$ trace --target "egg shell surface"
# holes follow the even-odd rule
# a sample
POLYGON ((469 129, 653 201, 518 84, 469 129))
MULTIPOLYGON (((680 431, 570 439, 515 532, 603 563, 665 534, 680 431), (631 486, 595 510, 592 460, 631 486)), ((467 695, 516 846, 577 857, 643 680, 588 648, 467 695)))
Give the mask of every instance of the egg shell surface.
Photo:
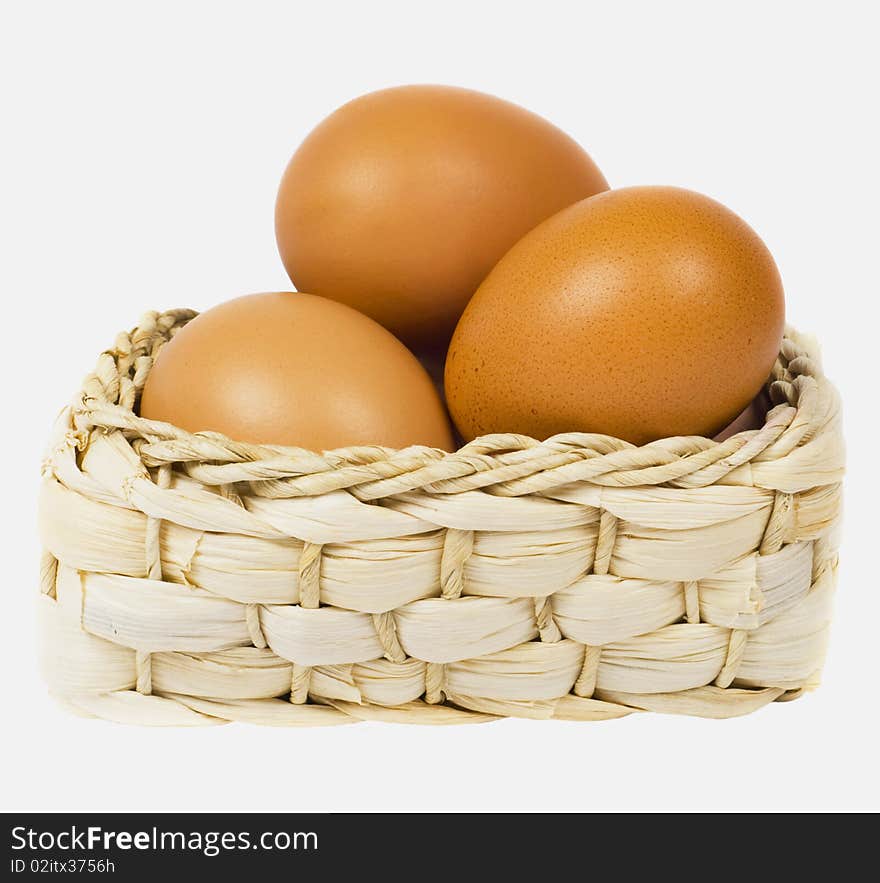
POLYGON ((779 351, 784 324, 784 297, 780 276, 770 252, 750 226, 723 205, 701 194, 674 187, 635 187, 603 192, 561 211, 530 232, 506 254, 481 285, 462 316, 451 343, 445 369, 445 391, 453 419, 465 440, 493 432, 521 433, 540 439, 564 432, 602 433, 640 444, 667 436, 690 435, 712 436, 732 421, 756 395, 767 379, 779 351))
POLYGON ((466 303, 491 268, 524 233, 565 206, 608 188, 606 180, 589 155, 569 136, 543 118, 512 103, 479 92, 447 86, 415 85, 387 89, 361 96, 339 108, 312 131, 292 157, 284 173, 277 197, 275 218, 277 244, 289 276, 298 289, 340 300, 374 318, 414 349, 445 348, 466 303))
POLYGON ((451 451, 453 445, 449 420, 430 377, 414 356, 400 341, 372 320, 345 305, 310 294, 281 292, 243 296, 210 309, 190 321, 161 349, 148 376, 140 403, 141 417, 168 422, 189 431, 216 431, 238 441, 300 447, 318 451, 357 445, 379 445, 396 449, 418 444, 451 451))

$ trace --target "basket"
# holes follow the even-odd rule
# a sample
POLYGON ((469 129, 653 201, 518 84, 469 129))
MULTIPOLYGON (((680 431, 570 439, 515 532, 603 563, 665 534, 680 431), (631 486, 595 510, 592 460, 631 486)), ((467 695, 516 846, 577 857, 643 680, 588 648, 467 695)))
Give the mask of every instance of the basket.
POLYGON ((324 452, 245 444, 211 433, 194 434, 136 416, 138 397, 158 350, 195 312, 148 313, 132 332, 120 334, 56 424, 41 485, 42 591, 39 599, 43 670, 53 696, 80 714, 139 724, 206 725, 235 721, 274 725, 338 724, 365 720, 441 724, 485 721, 503 717, 600 721, 643 710, 729 718, 799 694, 816 683, 825 653, 836 570, 844 455, 838 394, 822 374, 810 342, 789 328, 767 389, 774 405, 762 429, 742 432, 719 443, 699 437, 665 439, 640 447, 603 435, 563 434, 541 442, 511 433, 483 437, 450 454, 417 446, 400 451, 367 446, 324 452))

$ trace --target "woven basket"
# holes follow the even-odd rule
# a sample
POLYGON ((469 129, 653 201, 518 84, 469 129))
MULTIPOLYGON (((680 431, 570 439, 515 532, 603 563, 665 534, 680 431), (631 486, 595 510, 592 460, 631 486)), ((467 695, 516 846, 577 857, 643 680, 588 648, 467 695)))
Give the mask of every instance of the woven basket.
POLYGON ((744 714, 815 685, 825 652, 835 572, 843 456, 839 399, 803 337, 788 331, 769 386, 773 406, 762 429, 740 433, 720 443, 697 437, 664 439, 640 448, 603 435, 566 434, 542 442, 516 435, 485 436, 450 454, 419 447, 398 451, 366 446, 323 453, 239 443, 212 433, 194 434, 136 416, 134 408, 157 351, 195 313, 183 310, 149 314, 102 356, 74 403, 60 415, 45 465, 40 511, 43 554, 40 617, 44 673, 53 694, 78 713, 141 724, 203 725, 234 721, 279 725, 335 724, 363 720, 442 724, 491 720, 500 716, 598 721, 642 710, 722 717, 744 714))

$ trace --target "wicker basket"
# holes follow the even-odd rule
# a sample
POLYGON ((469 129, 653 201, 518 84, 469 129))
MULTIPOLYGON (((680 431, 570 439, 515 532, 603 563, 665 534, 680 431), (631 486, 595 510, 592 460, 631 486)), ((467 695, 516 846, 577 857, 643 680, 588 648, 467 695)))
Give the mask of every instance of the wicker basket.
POLYGON ((141 724, 203 725, 234 721, 279 725, 335 724, 363 720, 445 724, 514 717, 600 720, 645 710, 727 718, 796 696, 816 682, 826 647, 834 580, 844 454, 838 397, 803 337, 788 331, 768 389, 774 404, 764 426, 718 443, 698 437, 666 439, 639 448, 604 435, 567 434, 541 442, 514 434, 484 437, 451 454, 419 447, 398 451, 366 446, 325 453, 242 444, 211 433, 193 434, 136 416, 134 409, 157 350, 195 314, 184 310, 149 314, 102 356, 73 405, 61 413, 45 465, 40 512, 43 558, 40 615, 44 673, 53 694, 78 713, 141 724))

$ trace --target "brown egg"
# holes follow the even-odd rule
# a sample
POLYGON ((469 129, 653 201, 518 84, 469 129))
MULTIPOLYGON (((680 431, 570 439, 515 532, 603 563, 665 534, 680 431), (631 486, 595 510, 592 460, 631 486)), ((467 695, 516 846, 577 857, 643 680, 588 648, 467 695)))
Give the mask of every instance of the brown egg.
POLYGON ((396 448, 417 444, 452 450, 451 426, 429 375, 402 343, 375 322, 345 305, 309 294, 267 293, 237 298, 206 311, 187 324, 160 351, 144 387, 140 409, 142 417, 169 422, 192 432, 212 430, 244 442, 296 446, 319 451, 354 445, 379 445, 396 448))
POLYGON ((560 432, 580 431, 608 434, 639 444, 670 435, 713 435, 739 414, 766 380, 779 350, 784 321, 783 288, 774 260, 756 233, 734 213, 704 195, 673 187, 634 187, 603 193, 567 208, 531 231, 499 262, 471 300, 454 334, 446 364, 445 387, 450 412, 466 439, 493 432, 516 432, 542 439, 560 432))
POLYGON ((283 176, 276 204, 276 236, 283 263, 297 288, 339 300, 369 315, 416 349, 445 347, 467 301, 496 262, 529 229, 567 205, 608 188, 606 180, 586 152, 566 134, 542 118, 518 106, 488 95, 453 87, 418 85, 389 89, 362 96, 341 107, 314 129, 293 156, 283 176))

